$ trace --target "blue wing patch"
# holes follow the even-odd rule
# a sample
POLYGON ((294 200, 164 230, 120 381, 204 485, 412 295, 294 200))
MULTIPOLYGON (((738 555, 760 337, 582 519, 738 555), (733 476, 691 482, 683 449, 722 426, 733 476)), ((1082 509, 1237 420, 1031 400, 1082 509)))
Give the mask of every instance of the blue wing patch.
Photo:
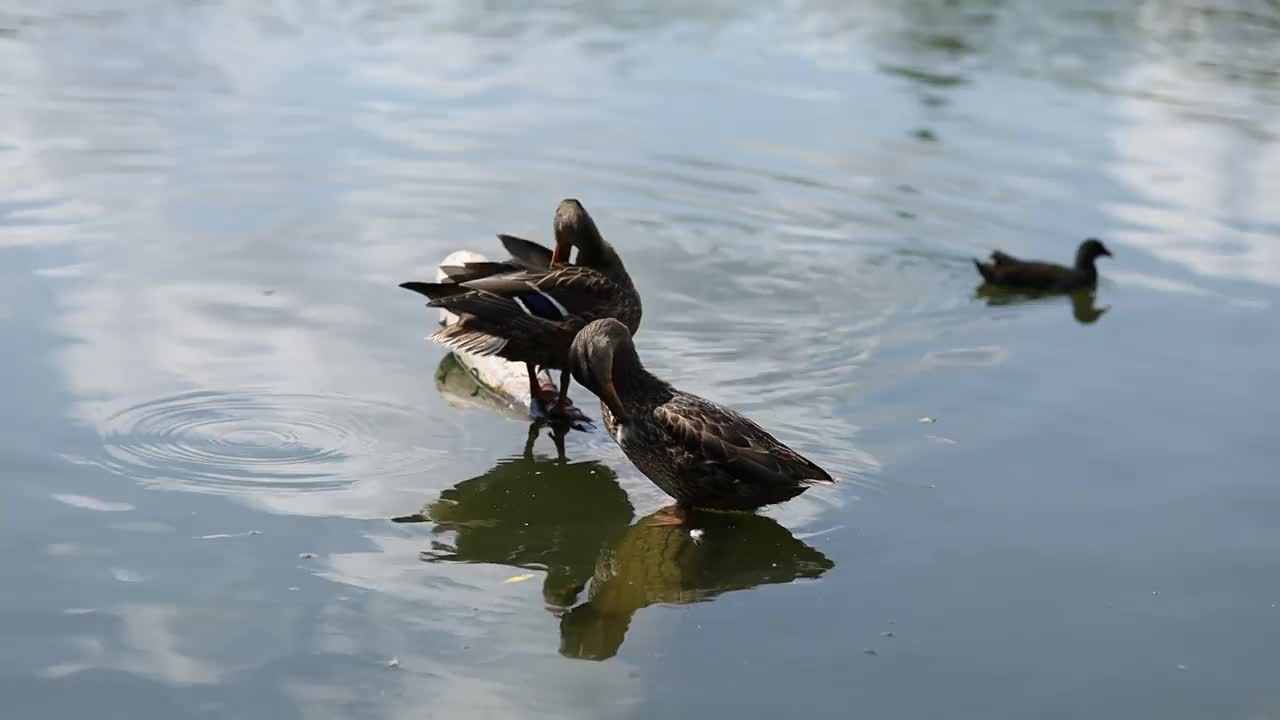
POLYGON ((535 290, 529 293, 516 296, 512 298, 521 308, 527 314, 546 320, 558 322, 564 320, 566 316, 563 307, 552 298, 540 291, 535 290))

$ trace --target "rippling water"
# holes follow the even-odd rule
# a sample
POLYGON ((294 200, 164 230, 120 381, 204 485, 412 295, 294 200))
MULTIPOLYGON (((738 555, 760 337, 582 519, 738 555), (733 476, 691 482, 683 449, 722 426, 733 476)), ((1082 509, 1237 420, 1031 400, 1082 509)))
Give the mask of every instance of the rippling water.
POLYGON ((1280 278, 1280 9, 1270 0, 1034 3, 984 1, 615 3, 0 0, 0 412, 2 498, 0 691, 24 716, 189 717, 696 717, 713 715, 1270 718, 1280 713, 1272 638, 1280 629, 1275 432, 1280 278), (436 318, 395 284, 432 275, 439 260, 459 247, 497 254, 496 231, 549 240, 555 203, 578 196, 623 254, 646 302, 638 350, 662 377, 746 411, 843 481, 755 517, 712 521, 700 537, 644 523, 665 501, 602 434, 571 434, 562 463, 547 440, 445 379, 441 350, 424 341, 436 318), (1066 262, 1084 236, 1103 237, 1114 252, 1095 296, 1022 301, 979 295, 969 258, 993 249, 1066 262))
POLYGON ((308 492, 345 490, 363 480, 389 480, 419 473, 447 450, 448 436, 444 433, 424 433, 415 408, 387 403, 374 403, 336 395, 274 395, 268 390, 242 394, 195 392, 153 400, 112 415, 100 423, 104 458, 73 458, 98 465, 120 475, 178 489, 221 491, 233 494, 295 490, 308 492))

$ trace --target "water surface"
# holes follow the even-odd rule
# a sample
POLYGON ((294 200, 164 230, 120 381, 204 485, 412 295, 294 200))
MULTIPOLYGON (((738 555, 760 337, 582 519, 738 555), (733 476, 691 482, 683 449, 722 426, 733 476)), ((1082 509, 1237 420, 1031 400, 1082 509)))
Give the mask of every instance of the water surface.
POLYGON ((0 0, 0 498, 7 511, 0 532, 0 694, 24 717, 288 718, 773 716, 1270 718, 1280 716, 1276 459, 1280 268, 1280 9, 1266 0, 1152 0, 1121 10, 1102 2, 833 2, 511 3, 0 0), (654 372, 746 412, 843 480, 758 516, 713 520, 699 537, 643 522, 666 502, 602 434, 570 434, 562 463, 549 439, 437 382, 444 351, 424 341, 436 319, 396 283, 431 276, 441 258, 459 247, 497 253, 496 231, 549 240, 555 203, 578 196, 622 253, 646 301, 638 350, 654 372), (1095 296, 1023 302, 981 295, 968 257, 992 250, 1066 261, 1084 236, 1103 237, 1114 253, 1095 296))

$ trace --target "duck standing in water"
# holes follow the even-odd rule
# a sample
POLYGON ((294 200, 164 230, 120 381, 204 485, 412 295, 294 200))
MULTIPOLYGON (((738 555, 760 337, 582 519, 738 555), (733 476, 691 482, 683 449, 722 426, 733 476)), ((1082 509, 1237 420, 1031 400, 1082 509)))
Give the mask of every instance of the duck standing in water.
POLYGON ((1111 253, 1100 240, 1089 238, 1079 246, 1073 268, 1051 263, 1021 260, 998 250, 992 252, 989 263, 972 260, 987 284, 1031 291, 1057 293, 1096 287, 1098 275, 1095 265, 1096 258, 1103 256, 1111 257, 1111 253))
POLYGON ((459 316, 459 321, 435 332, 431 338, 454 349, 478 355, 494 355, 526 365, 532 396, 550 417, 570 419, 565 410, 570 377, 567 365, 569 350, 578 331, 593 320, 616 317, 630 334, 638 329, 642 311, 640 298, 618 254, 602 236, 590 215, 576 199, 562 200, 555 214, 556 245, 549 258, 545 258, 546 249, 527 241, 500 235, 514 259, 503 263, 471 263, 448 269, 449 283, 405 282, 401 287, 430 297, 430 306, 444 308, 459 316), (537 368, 562 370, 560 392, 543 390, 537 376, 537 368), (577 265, 568 264, 570 251, 577 247, 577 265))
POLYGON ((679 524, 689 508, 745 511, 789 500, 812 486, 834 483, 826 471, 786 446, 754 422, 732 410, 677 389, 647 371, 640 361, 627 326, 611 318, 589 322, 574 339, 570 353, 570 368, 575 380, 601 398, 601 410, 606 428, 636 467, 676 502, 664 524, 679 524))

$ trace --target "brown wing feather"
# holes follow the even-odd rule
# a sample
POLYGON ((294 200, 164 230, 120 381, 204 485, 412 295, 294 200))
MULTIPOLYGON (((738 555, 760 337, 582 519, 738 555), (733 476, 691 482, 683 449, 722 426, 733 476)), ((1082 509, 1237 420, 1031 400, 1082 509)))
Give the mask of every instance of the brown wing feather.
POLYGON ((793 484, 801 482, 820 483, 832 481, 829 475, 818 466, 789 448, 751 420, 733 411, 700 398, 686 395, 679 395, 655 410, 654 414, 662 430, 688 452, 697 456, 705 463, 719 466, 728 473, 746 482, 766 484, 793 484))
POLYGON ((553 253, 551 249, 529 240, 505 234, 499 234, 498 237, 514 261, 529 269, 545 269, 550 266, 553 253))
POLYGON ((549 271, 527 271, 486 277, 462 283, 464 287, 499 297, 508 298, 526 294, 534 288, 552 297, 571 315, 594 316, 602 304, 609 301, 620 292, 618 286, 600 272, 577 266, 561 266, 549 271))
POLYGON ((477 355, 492 355, 500 353, 510 343, 507 339, 495 336, 470 327, 466 322, 468 318, 463 318, 460 322, 449 325, 433 333, 432 340, 439 342, 453 349, 477 355))
POLYGON ((483 261, 465 263, 460 266, 441 266, 441 270, 445 273, 450 282, 459 284, 495 275, 522 271, 524 267, 516 263, 508 261, 503 262, 483 261))

